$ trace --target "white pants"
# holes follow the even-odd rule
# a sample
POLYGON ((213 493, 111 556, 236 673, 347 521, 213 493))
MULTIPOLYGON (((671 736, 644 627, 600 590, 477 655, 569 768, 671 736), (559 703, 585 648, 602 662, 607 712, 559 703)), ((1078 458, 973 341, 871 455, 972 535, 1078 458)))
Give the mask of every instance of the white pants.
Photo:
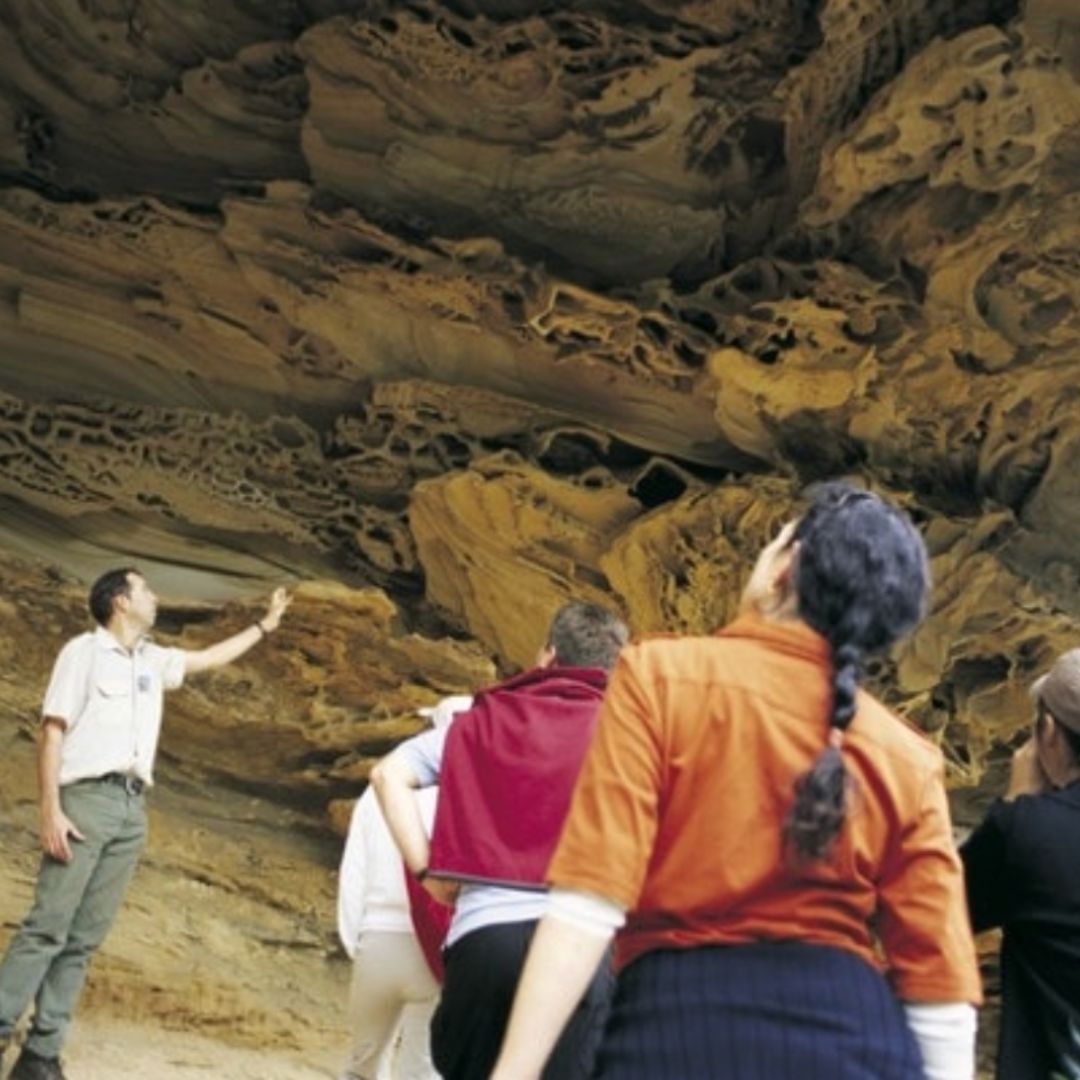
POLYGON ((343 1080, 439 1080, 430 1058, 429 1024, 438 999, 439 988, 412 932, 371 931, 361 934, 354 960, 349 999, 349 1021, 354 1038, 343 1080))

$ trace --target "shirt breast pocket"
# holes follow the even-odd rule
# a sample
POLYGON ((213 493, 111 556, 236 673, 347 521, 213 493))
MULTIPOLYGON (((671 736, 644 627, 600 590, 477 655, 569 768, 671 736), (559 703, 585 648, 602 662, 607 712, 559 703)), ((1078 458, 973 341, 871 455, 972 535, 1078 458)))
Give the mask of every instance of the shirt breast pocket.
POLYGON ((131 696, 131 685, 129 680, 107 679, 99 679, 94 686, 98 697, 110 702, 122 700, 131 696))

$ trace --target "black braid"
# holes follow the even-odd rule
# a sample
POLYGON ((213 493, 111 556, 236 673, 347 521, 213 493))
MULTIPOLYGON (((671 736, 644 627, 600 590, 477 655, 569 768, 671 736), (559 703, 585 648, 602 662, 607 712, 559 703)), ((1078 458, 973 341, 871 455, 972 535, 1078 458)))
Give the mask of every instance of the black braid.
POLYGON ((860 680, 862 651, 857 645, 847 643, 833 649, 833 703, 829 726, 846 731, 855 713, 857 692, 860 680))
MULTIPOLYGON (((785 825, 785 838, 801 859, 820 859, 826 855, 844 823, 850 779, 839 747, 830 744, 819 757, 811 770, 796 781, 796 798, 785 825)), ((844 645, 834 651, 833 697, 830 728, 845 732, 854 715, 859 673, 860 650, 854 645, 844 645)))
MULTIPOLYGON (((828 726, 834 731, 845 732, 854 718, 862 657, 867 653, 884 649, 916 626, 922 615, 929 586, 929 572, 923 542, 907 517, 872 494, 846 485, 829 485, 820 490, 796 532, 799 548, 796 581, 800 617, 825 637, 833 648, 833 697, 828 726)), ((818 757, 809 771, 796 781, 794 804, 784 825, 785 838, 798 859, 825 858, 844 824, 850 782, 838 741, 832 741, 818 757)))

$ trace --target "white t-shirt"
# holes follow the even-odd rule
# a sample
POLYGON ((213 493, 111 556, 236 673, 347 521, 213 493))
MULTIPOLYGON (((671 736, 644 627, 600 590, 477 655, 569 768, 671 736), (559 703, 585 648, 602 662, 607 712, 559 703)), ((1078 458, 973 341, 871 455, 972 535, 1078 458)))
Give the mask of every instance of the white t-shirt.
MULTIPOLYGON (((413 932, 401 857, 385 822, 373 791, 369 786, 354 806, 339 872, 337 917, 339 936, 348 955, 353 957, 360 935, 366 931, 413 932)), ((431 787, 417 793, 425 830, 430 835, 435 815, 437 788, 431 787)))
POLYGON ((184 680, 185 652, 178 648, 163 648, 143 637, 130 653, 109 632, 101 627, 69 640, 58 655, 45 696, 41 716, 61 718, 66 725, 62 743, 59 782, 61 786, 115 772, 135 775, 149 785, 153 782, 152 770, 161 727, 164 691, 178 688, 184 680))

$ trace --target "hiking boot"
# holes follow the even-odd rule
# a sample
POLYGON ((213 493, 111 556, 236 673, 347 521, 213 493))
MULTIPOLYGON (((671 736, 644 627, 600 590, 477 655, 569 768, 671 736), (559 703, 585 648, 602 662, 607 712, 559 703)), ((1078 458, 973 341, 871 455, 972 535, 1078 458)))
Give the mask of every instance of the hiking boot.
POLYGON ((9 1080, 66 1080, 58 1057, 42 1057, 24 1046, 8 1079, 9 1080))

